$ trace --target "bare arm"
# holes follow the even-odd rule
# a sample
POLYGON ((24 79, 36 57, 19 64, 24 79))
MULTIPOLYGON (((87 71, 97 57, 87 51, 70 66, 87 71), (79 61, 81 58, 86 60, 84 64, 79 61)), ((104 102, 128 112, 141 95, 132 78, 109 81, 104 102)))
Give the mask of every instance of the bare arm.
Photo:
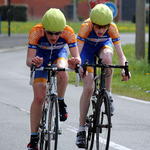
POLYGON ((26 63, 28 67, 31 67, 31 64, 36 64, 37 67, 40 67, 43 62, 43 58, 41 56, 41 58, 37 56, 36 55, 36 50, 34 49, 28 48, 27 54, 26 63))
MULTIPOLYGON (((78 41, 77 42, 78 47, 79 51, 80 55, 81 53, 84 45, 85 44, 78 41)), ((83 75, 84 72, 82 67, 80 67, 80 71, 82 79, 83 79, 85 75, 86 77, 88 75, 88 71, 86 71, 86 73, 83 77, 83 75)))
POLYGON ((81 53, 84 43, 78 42, 77 40, 77 45, 79 50, 79 54, 81 54, 81 53))
MULTIPOLYGON (((123 52, 121 47, 121 43, 116 43, 118 44, 114 44, 115 50, 117 54, 120 66, 121 65, 125 65, 126 60, 127 61, 125 56, 123 52)), ((121 73, 123 80, 125 81, 129 80, 131 76, 130 71, 129 74, 129 79, 126 75, 125 77, 125 73, 124 68, 121 73)))
POLYGON ((36 50, 29 48, 28 49, 27 54, 26 63, 28 67, 31 67, 32 62, 32 58, 34 58, 36 54, 36 50))
POLYGON ((121 47, 121 43, 116 43, 118 44, 114 44, 115 50, 117 54, 119 62, 120 65, 124 65, 126 61, 126 58, 123 52, 121 47))
POLYGON ((70 53, 72 57, 68 60, 69 66, 73 69, 75 69, 77 63, 78 65, 78 63, 81 64, 81 59, 79 54, 79 50, 78 47, 74 47, 69 49, 70 51, 70 53))

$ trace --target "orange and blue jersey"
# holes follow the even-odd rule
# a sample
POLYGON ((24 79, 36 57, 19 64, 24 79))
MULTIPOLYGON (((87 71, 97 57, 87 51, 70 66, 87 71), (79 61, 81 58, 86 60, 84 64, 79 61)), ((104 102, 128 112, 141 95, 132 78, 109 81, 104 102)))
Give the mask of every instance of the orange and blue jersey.
MULTIPOLYGON (((34 50, 36 50, 36 56, 43 57, 43 62, 42 66, 46 66, 48 62, 54 63, 59 59, 63 59, 67 60, 68 56, 67 51, 65 47, 66 44, 68 44, 68 47, 71 48, 75 47, 77 46, 75 33, 71 27, 67 25, 61 34, 56 44, 51 44, 47 39, 45 34, 44 29, 41 23, 32 28, 29 34, 28 48, 30 48, 34 50)), ((48 74, 41 71, 37 71, 35 74, 35 81, 33 82, 46 82, 47 75, 48 74)))
POLYGON ((75 34, 73 30, 70 26, 66 25, 66 26, 61 35, 56 44, 50 44, 47 40, 44 33, 44 29, 41 23, 37 25, 32 28, 30 32, 29 37, 28 48, 30 48, 40 50, 55 50, 63 48, 67 43, 69 47, 70 48, 75 47, 77 46, 76 42, 76 38, 75 34))
MULTIPOLYGON (((96 35, 96 34, 93 28, 93 25, 90 19, 86 19, 82 24, 79 33, 77 37, 77 41, 82 43, 84 44, 80 55, 81 56, 82 64, 87 60, 90 62, 88 63, 94 63, 94 55, 95 55, 99 56, 100 52, 105 48, 109 48, 113 50, 113 46, 112 43, 115 44, 120 43, 120 36, 116 25, 114 24, 116 23, 111 22, 109 27, 108 29, 103 36, 100 37, 96 35)), ((88 70, 89 72, 93 72, 93 70, 88 70)))
POLYGON ((103 36, 99 37, 96 35, 93 29, 93 25, 90 19, 86 19, 88 20, 85 20, 81 26, 77 39, 78 41, 82 43, 86 43, 93 46, 97 46, 102 43, 110 39, 112 39, 112 42, 115 44, 120 42, 120 37, 117 27, 114 22, 111 22, 109 28, 103 36))

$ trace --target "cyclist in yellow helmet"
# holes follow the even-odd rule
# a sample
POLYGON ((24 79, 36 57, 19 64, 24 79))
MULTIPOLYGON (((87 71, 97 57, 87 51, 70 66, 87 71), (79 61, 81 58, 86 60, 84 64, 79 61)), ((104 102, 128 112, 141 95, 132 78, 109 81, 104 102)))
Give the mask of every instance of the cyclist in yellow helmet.
MULTIPOLYGON (((33 27, 30 32, 29 36, 28 47, 27 58, 26 60, 27 66, 31 67, 32 64, 36 64, 36 67, 46 66, 49 61, 51 61, 51 63, 56 63, 58 67, 62 68, 70 66, 73 70, 75 68, 76 64, 81 62, 77 45, 76 41, 76 37, 74 32, 72 28, 70 26, 66 25, 66 21, 65 17, 62 12, 58 9, 54 8, 50 8, 44 15, 42 19, 42 23, 39 24, 33 27), (72 57, 69 60, 65 46, 67 43, 72 57)), ((45 71, 35 71, 35 73, 33 85, 34 97, 33 101, 31 105, 30 113, 31 135, 30 142, 27 147, 31 150, 35 150, 39 148, 37 147, 38 139, 38 128, 40 123, 42 108, 42 104, 43 104, 46 92, 47 72, 45 71)), ((60 72, 57 77, 58 84, 57 89, 58 93, 58 97, 60 112, 60 121, 64 121, 66 120, 68 116, 66 108, 67 106, 64 101, 64 96, 66 89, 68 81, 68 76, 67 72, 60 72)))
MULTIPOLYGON (((82 62, 81 66, 85 61, 86 60, 88 60, 90 64, 94 63, 94 55, 98 55, 96 56, 103 59, 101 60, 107 64, 112 64, 113 52, 113 45, 114 45, 116 53, 117 53, 119 62, 120 65, 124 65, 126 60, 121 47, 120 38, 118 30, 114 22, 112 22, 113 20, 113 16, 112 12, 107 5, 103 4, 97 4, 91 11, 89 19, 85 20, 81 26, 77 39, 77 43, 80 53, 80 55, 82 62)), ((79 127, 76 140, 76 145, 80 148, 85 148, 86 144, 86 139, 85 122, 88 110, 90 103, 90 98, 92 95, 94 89, 93 74, 93 68, 88 67, 87 70, 88 70, 88 74, 84 77, 83 78, 83 91, 80 100, 80 116, 79 127)), ((111 93, 111 83, 113 74, 113 70, 111 69, 107 69, 106 72, 106 90, 108 91, 110 100, 111 102, 111 115, 115 114, 114 113, 114 110, 113 101, 111 93)), ((128 77, 125 76, 125 73, 123 69, 121 73, 124 81, 128 81, 128 77)))

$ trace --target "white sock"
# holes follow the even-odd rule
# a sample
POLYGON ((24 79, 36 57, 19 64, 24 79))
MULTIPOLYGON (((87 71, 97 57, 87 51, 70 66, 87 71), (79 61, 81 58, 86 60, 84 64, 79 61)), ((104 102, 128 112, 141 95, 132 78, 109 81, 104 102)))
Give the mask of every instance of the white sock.
POLYGON ((78 133, 79 132, 85 131, 86 128, 85 125, 79 125, 78 133))
POLYGON ((111 97, 112 96, 111 91, 112 90, 108 91, 108 96, 111 97))

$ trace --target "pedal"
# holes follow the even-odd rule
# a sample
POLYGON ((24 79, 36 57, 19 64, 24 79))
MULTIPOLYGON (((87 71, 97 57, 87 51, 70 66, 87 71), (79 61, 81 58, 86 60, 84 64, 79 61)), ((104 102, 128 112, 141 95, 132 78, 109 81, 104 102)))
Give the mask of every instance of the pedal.
POLYGON ((47 132, 44 136, 44 140, 47 141, 48 141, 48 134, 47 132))
POLYGON ((57 133, 53 132, 50 132, 50 140, 55 140, 55 134, 57 133))
POLYGON ((62 134, 62 130, 60 129, 58 129, 58 134, 61 135, 62 134))

